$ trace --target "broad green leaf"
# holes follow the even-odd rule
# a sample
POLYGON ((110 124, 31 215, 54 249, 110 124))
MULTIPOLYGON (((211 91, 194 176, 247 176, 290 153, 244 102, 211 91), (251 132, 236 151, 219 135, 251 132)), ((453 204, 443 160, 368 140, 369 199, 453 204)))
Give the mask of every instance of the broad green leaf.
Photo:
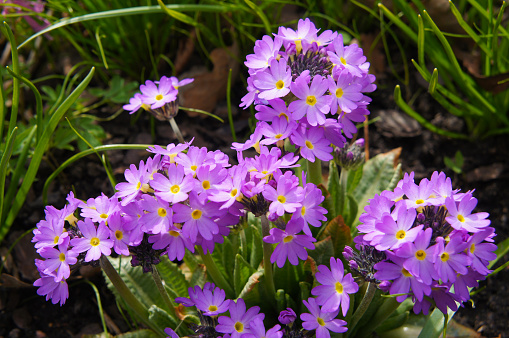
POLYGON ((362 178, 364 165, 363 163, 360 167, 355 170, 351 170, 348 172, 347 185, 347 193, 353 193, 356 189, 358 185, 362 178))
MULTIPOLYGON (((153 304, 149 309, 149 320, 158 327, 163 330, 168 327, 172 328, 176 328, 178 324, 177 320, 174 318, 167 312, 161 308, 153 304)), ((181 326, 184 332, 185 326, 181 326)), ((179 332, 180 334, 180 329, 179 332)))
POLYGON ((188 293, 189 283, 186 279, 180 268, 174 263, 170 261, 166 255, 161 257, 161 262, 156 266, 159 272, 167 287, 171 288, 180 297, 188 297, 188 293))
MULTIPOLYGON (((339 257, 343 251, 344 247, 352 242, 351 229, 345 223, 341 216, 337 216, 324 227, 323 231, 320 235, 319 240, 323 240, 327 238, 331 238, 331 243, 333 247, 333 257, 339 257)), ((318 262, 317 260, 317 264, 325 264, 322 262, 318 262)))
POLYGON ((276 300, 277 307, 277 311, 280 312, 286 309, 287 307, 286 298, 286 294, 284 290, 282 289, 278 289, 275 296, 276 300))
POLYGON ((253 268, 257 269, 261 263, 263 259, 263 245, 262 247, 263 242, 261 234, 259 228, 252 224, 251 228, 253 236, 252 237, 252 247, 250 257, 250 263, 253 268))
MULTIPOLYGON (((109 260, 129 289, 146 308, 150 308, 153 304, 159 307, 166 307, 155 284, 150 273, 143 273, 142 267, 132 267, 128 258, 122 256, 122 259, 118 258, 110 258, 109 260)), ((117 291, 117 290, 110 281, 108 277, 105 275, 108 287, 115 295, 117 299, 122 300, 117 291)))
POLYGON ((252 274, 257 271, 238 253, 235 258, 234 275, 234 288, 237 295, 242 291, 249 278, 252 274))
MULTIPOLYGON (((317 265, 326 264, 328 265, 330 258, 334 256, 334 247, 332 241, 331 236, 328 236, 319 241, 314 243, 315 249, 308 252, 309 256, 311 256, 315 261, 317 265)), ((349 228, 347 232, 350 232, 349 228)))
POLYGON ((222 245, 221 244, 222 256, 222 262, 224 269, 225 275, 229 281, 233 279, 233 270, 231 269, 235 264, 235 256, 233 252, 233 247, 228 237, 224 237, 224 241, 222 245))
POLYGON ((264 277, 264 273, 263 269, 260 269, 251 275, 239 294, 238 297, 244 299, 246 303, 251 303, 254 305, 260 305, 262 298, 260 297, 260 293, 259 286, 264 277))
POLYGON ((358 206, 357 202, 352 194, 348 193, 350 194, 347 194, 347 207, 344 213, 345 223, 349 225, 353 225, 356 219, 355 219, 357 215, 358 211, 358 206))
POLYGON ((203 264, 202 263, 196 255, 192 253, 188 250, 186 250, 184 257, 184 262, 189 268, 192 271, 197 268, 199 264, 203 264))
POLYGON ((189 283, 190 286, 194 286, 199 285, 197 286, 203 287, 207 279, 207 274, 204 265, 200 264, 196 268, 192 270, 192 274, 189 283))
POLYGON ((401 148, 397 148, 389 152, 377 155, 365 163, 363 169, 363 178, 354 192, 353 195, 358 204, 358 210, 356 218, 357 222, 360 215, 364 211, 364 207, 366 206, 369 199, 373 198, 375 194, 378 194, 390 187, 392 181, 394 181, 395 177, 400 177, 401 171, 398 167, 397 163, 401 152, 401 148))

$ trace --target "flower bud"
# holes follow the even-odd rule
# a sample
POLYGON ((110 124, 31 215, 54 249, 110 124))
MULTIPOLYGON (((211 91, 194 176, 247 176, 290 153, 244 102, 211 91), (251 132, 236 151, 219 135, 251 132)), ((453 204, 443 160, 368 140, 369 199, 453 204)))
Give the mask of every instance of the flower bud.
POLYGON ((285 325, 287 325, 293 323, 297 317, 295 312, 291 308, 287 308, 286 310, 281 311, 279 316, 278 317, 279 322, 285 325))
POLYGON ((364 145, 364 139, 359 139, 352 144, 348 146, 346 145, 342 148, 335 148, 333 155, 335 161, 337 165, 346 170, 355 170, 361 165, 365 162, 364 145))

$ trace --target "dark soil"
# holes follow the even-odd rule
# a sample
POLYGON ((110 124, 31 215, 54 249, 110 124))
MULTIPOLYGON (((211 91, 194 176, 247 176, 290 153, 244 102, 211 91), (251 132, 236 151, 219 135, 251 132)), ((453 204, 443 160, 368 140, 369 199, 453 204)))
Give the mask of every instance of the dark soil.
MULTIPOLYGON (((474 196, 479 200, 477 210, 489 212, 491 221, 497 232, 496 243, 500 242, 509 236, 508 214, 509 198, 507 191, 509 184, 509 138, 505 136, 478 141, 453 140, 438 136, 423 128, 398 110, 392 99, 394 84, 380 80, 371 105, 371 118, 380 117, 377 121, 369 126, 369 147, 371 156, 399 147, 403 148, 400 159, 404 172, 414 171, 416 180, 430 176, 434 170, 443 171, 453 179, 453 187, 464 191, 475 189, 474 196), (444 165, 444 156, 453 157, 458 149, 463 154, 465 161, 462 174, 456 174, 444 165)), ((37 277, 33 261, 35 254, 29 233, 16 247, 6 263, 0 289, 0 337, 80 337, 84 334, 103 332, 95 294, 90 286, 82 281, 87 279, 94 283, 99 289, 109 331, 116 334, 127 331, 132 323, 127 323, 118 310, 113 297, 106 288, 99 270, 89 267, 75 274, 70 284, 70 298, 64 306, 53 305, 36 294, 36 290, 31 285, 37 277)), ((479 290, 472 298, 473 302, 458 311, 453 319, 486 337, 509 337, 509 288, 507 281, 509 270, 505 269, 496 275, 481 283, 479 290)), ((65 195, 73 189, 77 197, 83 199, 96 196, 103 192, 109 195, 113 193, 99 160, 94 156, 88 156, 63 172, 50 188, 49 203, 63 207, 65 195)), ((144 115, 133 123, 133 117, 126 114, 121 115, 113 121, 102 123, 109 136, 105 143, 117 143, 166 144, 176 141, 169 125, 156 124, 154 140, 151 135, 149 117, 144 115)), ((232 141, 229 126, 210 119, 192 118, 181 112, 177 120, 187 141, 195 136, 194 145, 218 149, 233 155, 229 147, 232 141)), ((47 164, 43 164, 40 181, 36 182, 22 212, 7 241, 3 245, 1 254, 4 258, 7 249, 24 231, 33 227, 44 215, 41 194, 44 179, 54 170, 47 164)), ((463 130, 462 121, 445 112, 426 94, 421 94, 413 106, 437 125, 449 130, 463 130)), ((147 158, 148 153, 142 150, 114 151, 108 154, 118 182, 123 180, 123 171, 131 164, 147 158)), ((247 137, 249 113, 239 111, 235 115, 235 125, 239 138, 247 137)), ((60 163, 73 154, 62 151, 53 154, 60 163)), ((225 111, 225 102, 219 102, 216 113, 225 111)), ((499 266, 509 259, 507 255, 495 266, 499 266)), ((411 88, 409 94, 413 93, 418 88, 411 88)))

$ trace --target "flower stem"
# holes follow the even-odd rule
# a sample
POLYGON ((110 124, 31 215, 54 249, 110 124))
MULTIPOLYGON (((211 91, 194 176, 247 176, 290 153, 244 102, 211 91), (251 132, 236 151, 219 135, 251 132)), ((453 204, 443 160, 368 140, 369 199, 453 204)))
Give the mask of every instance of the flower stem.
POLYGON ((185 143, 185 141, 181 132, 174 118, 170 118, 169 121, 172 128, 176 136, 180 143, 185 143))
POLYGON ((340 181, 338 201, 338 207, 337 214, 343 216, 344 213, 345 203, 347 199, 347 192, 346 194, 347 188, 348 171, 341 167, 340 176, 340 181))
POLYGON ((315 184, 316 185, 322 184, 322 173, 321 160, 315 158, 315 162, 313 162, 307 161, 307 180, 308 184, 310 182, 315 184))
POLYGON ((102 255, 100 259, 100 265, 103 270, 106 274, 122 298, 131 308, 139 317, 143 323, 152 329, 157 333, 161 335, 165 335, 164 331, 150 321, 149 316, 149 311, 135 296, 129 289, 115 269, 111 264, 107 256, 102 255))
POLYGON ((200 246, 196 246, 197 250, 201 257, 204 264, 205 264, 207 272, 210 276, 216 285, 225 291, 227 298, 235 299, 236 297, 235 293, 233 289, 227 281, 219 270, 215 263, 210 254, 204 254, 203 250, 200 246))
POLYGON ((166 290, 162 280, 158 271, 155 265, 152 265, 152 276, 157 288, 169 310, 171 315, 175 318, 177 318, 175 311, 175 307, 166 290))
MULTIPOLYGON (((268 295, 268 299, 273 300, 275 299, 275 288, 273 276, 273 266, 270 259, 272 252, 272 245, 263 241, 263 254, 264 274, 267 290, 268 295)), ((261 218, 262 233, 262 237, 269 236, 270 234, 270 227, 269 222, 266 215, 262 215, 261 218)))
POLYGON ((375 314, 371 317, 369 325, 364 326, 357 332, 357 336, 364 337, 368 336, 394 312, 402 303, 397 302, 396 297, 387 297, 382 304, 378 309, 375 314))
POLYGON ((349 324, 349 331, 352 333, 356 325, 362 317, 368 308, 375 294, 377 288, 375 284, 376 283, 369 282, 365 293, 363 298, 360 303, 353 315, 351 320, 349 324))

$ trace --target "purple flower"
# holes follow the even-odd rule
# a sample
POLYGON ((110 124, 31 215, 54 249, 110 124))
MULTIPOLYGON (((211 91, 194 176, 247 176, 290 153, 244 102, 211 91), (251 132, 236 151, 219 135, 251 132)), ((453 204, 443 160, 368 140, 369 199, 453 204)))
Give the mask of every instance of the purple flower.
POLYGON ((405 269, 420 279, 427 285, 431 285, 433 279, 437 279, 438 277, 433 265, 435 257, 434 255, 435 247, 429 247, 429 246, 433 230, 429 228, 418 234, 414 242, 413 243, 409 242, 405 243, 397 250, 395 252, 398 256, 406 259, 403 265, 405 269))
POLYGON ((450 239, 446 246, 444 237, 437 237, 436 258, 434 265, 439 277, 442 282, 454 282, 458 274, 463 275, 468 272, 468 267, 471 263, 471 259, 464 252, 468 245, 463 239, 463 235, 456 233, 450 235, 450 239))
POLYGON ((149 183, 155 191, 155 195, 165 201, 171 203, 176 203, 184 201, 188 198, 188 192, 194 188, 195 182, 194 178, 190 175, 185 175, 183 166, 178 166, 171 162, 168 169, 168 178, 162 174, 158 173, 153 174, 154 179, 149 183))
POLYGON ((382 217, 382 220, 376 223, 375 228, 382 234, 372 241, 370 245, 375 245, 377 250, 382 251, 389 249, 391 250, 395 250, 399 248, 405 243, 414 241, 418 234, 422 230, 423 225, 413 227, 416 216, 416 212, 415 209, 407 209, 403 207, 398 209, 397 218, 397 223, 393 218, 393 216, 387 214, 382 217))
POLYGON ((122 182, 117 184, 115 188, 117 192, 114 197, 122 198, 121 204, 124 206, 132 201, 141 194, 141 192, 147 193, 149 188, 150 188, 148 184, 149 180, 149 176, 145 168, 145 163, 140 160, 139 169, 133 164, 130 165, 130 169, 126 169, 124 174, 127 182, 122 182))
POLYGON ((319 205, 324 201, 325 198, 322 193, 321 190, 311 183, 305 183, 306 179, 303 172, 304 199, 301 203, 301 207, 297 208, 296 212, 292 214, 292 219, 301 218, 306 222, 303 228, 304 234, 311 236, 312 234, 308 224, 318 228, 322 225, 321 221, 326 221, 327 219, 325 216, 327 210, 319 205))
POLYGON ((363 50, 355 44, 350 45, 345 47, 343 43, 343 38, 340 33, 332 42, 332 51, 329 51, 328 54, 331 62, 333 62, 338 69, 346 69, 350 73, 355 76, 362 76, 364 72, 359 66, 365 62, 367 58, 363 54, 363 50))
POLYGON ((45 269, 44 268, 43 273, 49 275, 55 272, 55 282, 59 282, 66 279, 70 277, 70 265, 76 264, 77 260, 78 252, 69 249, 67 244, 58 245, 58 249, 50 247, 45 247, 40 250, 40 254, 45 260, 42 265, 44 265, 45 269))
POLYGON ((139 220, 141 226, 141 230, 147 233, 156 234, 167 232, 170 226, 173 222, 173 210, 168 203, 162 199, 158 199, 151 195, 145 194, 140 201, 140 205, 143 210, 144 211, 139 220))
POLYGON ((125 110, 129 111, 131 115, 132 114, 135 113, 140 108, 143 106, 142 96, 140 93, 136 93, 133 97, 129 99, 129 104, 124 105, 123 108, 125 110))
POLYGON ((290 213, 295 212, 297 208, 301 206, 301 202, 304 197, 302 187, 295 185, 293 181, 287 180, 285 176, 281 176, 277 181, 277 187, 276 189, 269 185, 266 185, 264 191, 262 193, 265 199, 272 202, 269 207, 270 213, 274 213, 281 217, 285 212, 290 213))
POLYGON ((37 294, 41 296, 46 296, 46 300, 51 299, 53 304, 60 303, 60 306, 62 306, 68 298, 69 295, 67 282, 64 279, 60 281, 55 281, 55 277, 52 275, 48 275, 42 274, 41 277, 34 282, 34 286, 38 286, 37 294))
POLYGON ((345 332, 348 330, 346 326, 346 321, 334 318, 339 314, 339 309, 332 312, 323 312, 316 302, 314 298, 309 298, 307 302, 304 299, 303 302, 310 312, 311 313, 303 313, 299 316, 303 322, 302 327, 307 330, 315 330, 316 338, 330 338, 330 334, 329 331, 341 333, 345 332))
POLYGON ((270 68, 263 71, 260 71, 255 74, 255 78, 253 82, 254 86, 260 91, 258 95, 260 99, 271 100, 277 98, 286 96, 290 91, 290 86, 292 77, 289 66, 287 64, 285 59, 281 58, 280 60, 272 59, 270 62, 270 68))
POLYGON ((89 262, 100 258, 102 254, 109 256, 111 253, 111 249, 114 245, 113 241, 109 237, 109 230, 103 221, 101 222, 97 229, 93 222, 89 218, 85 218, 85 221, 78 221, 78 227, 83 235, 83 238, 76 237, 71 240, 71 245, 73 245, 73 250, 79 253, 83 252, 87 252, 85 258, 85 262, 89 262))
POLYGON ((284 332, 280 331, 281 326, 277 324, 269 330, 265 331, 265 327, 262 318, 254 318, 250 324, 250 329, 251 333, 249 333, 242 337, 249 338, 281 338, 284 332))
POLYGON ((147 80, 145 84, 140 86, 140 91, 143 93, 141 98, 143 103, 151 106, 151 109, 159 108, 165 105, 165 104, 176 100, 178 92, 172 85, 168 78, 162 77, 158 87, 153 81, 147 80))
POLYGON ((228 311, 231 300, 227 299, 225 301, 225 291, 219 288, 218 286, 213 289, 209 288, 205 288, 200 292, 196 294, 195 299, 195 304, 196 308, 203 312, 204 315, 209 316, 216 316, 227 311, 228 311))
POLYGON ((230 301, 229 308, 230 317, 226 316, 221 316, 217 319, 219 324, 216 327, 216 331, 223 333, 231 334, 231 338, 240 338, 244 334, 251 333, 250 324, 254 319, 259 318, 263 320, 264 314, 259 312, 259 306, 253 306, 246 311, 246 307, 244 299, 240 298, 236 301, 230 301))
POLYGON ((288 121, 286 117, 282 116, 280 117, 274 117, 271 125, 265 122, 261 122, 257 124, 257 127, 266 138, 260 142, 260 144, 267 145, 272 144, 283 141, 291 135, 297 128, 297 123, 294 121, 288 121))
POLYGON ((255 108, 258 111, 255 114, 255 118, 259 121, 264 121, 271 122, 274 117, 282 117, 282 116, 286 117, 287 121, 294 120, 292 114, 288 110, 285 101, 279 98, 277 98, 268 101, 268 105, 256 105, 255 108))
POLYGON ((130 232, 126 228, 126 223, 123 217, 121 217, 120 212, 116 212, 110 216, 110 220, 108 225, 110 232, 110 237, 113 241, 114 245, 113 247, 115 252, 120 255, 124 255, 129 256, 129 248, 128 250, 130 232))
POLYGON ((292 92, 299 100, 294 101, 289 104, 288 110, 294 114, 293 116, 297 121, 306 116, 308 123, 313 126, 321 125, 325 123, 325 116, 330 110, 330 96, 323 96, 328 89, 326 80, 320 76, 315 76, 312 81, 309 87, 307 77, 308 71, 304 72, 292 83, 290 88, 292 92))
POLYGON ((282 45, 282 39, 276 36, 273 41, 269 35, 264 35, 261 40, 258 40, 255 42, 254 53, 246 56, 246 61, 244 64, 248 67, 250 71, 258 71, 263 70, 269 67, 269 62, 275 58, 280 49, 282 45))
POLYGON ((317 297, 316 300, 317 304, 322 306, 322 312, 333 312, 337 311, 341 305, 343 316, 345 316, 348 311, 350 302, 349 295, 358 292, 359 286, 355 282, 351 274, 344 275, 344 267, 342 261, 331 256, 330 261, 330 270, 324 265, 319 265, 318 268, 319 272, 315 274, 317 281, 321 284, 312 289, 311 293, 317 297))
POLYGON ((285 325, 286 325, 290 324, 294 322, 297 316, 293 309, 289 308, 288 308, 285 310, 281 311, 279 316, 278 317, 279 322, 285 325))
POLYGON ((100 223, 101 222, 107 222, 110 215, 115 212, 120 210, 118 199, 116 197, 108 198, 103 192, 100 196, 94 199, 92 198, 88 199, 86 203, 82 203, 81 208, 82 208, 80 216, 90 218, 94 222, 100 223))
POLYGON ((359 101, 364 97, 361 93, 361 85, 352 83, 353 76, 345 69, 338 74, 337 81, 330 76, 328 78, 328 88, 330 93, 331 101, 330 105, 332 114, 336 113, 338 109, 347 113, 358 107, 357 101, 359 101))
POLYGON ((271 263, 277 262, 278 267, 282 268, 288 259, 292 265, 298 265, 298 259, 306 260, 308 255, 306 249, 307 248, 313 250, 316 239, 307 235, 297 235, 302 229, 304 225, 303 219, 296 219, 294 220, 290 220, 286 226, 286 230, 282 230, 277 228, 272 228, 270 231, 270 235, 263 238, 264 242, 273 244, 278 243, 274 251, 271 256, 271 263))
POLYGON ((445 205, 450 216, 446 217, 446 220, 454 229, 459 230, 463 229, 472 233, 478 232, 490 225, 490 220, 486 219, 490 214, 483 212, 472 214, 473 210, 477 204, 477 199, 472 197, 471 193, 466 193, 463 197, 457 204, 452 196, 445 199, 445 205))
POLYGON ((166 328, 164 331, 164 332, 169 335, 165 338, 179 338, 179 337, 174 330, 170 328, 166 328))
POLYGON ((291 139, 294 144, 300 147, 300 152, 301 156, 311 162, 315 162, 315 157, 321 160, 326 161, 333 159, 332 152, 332 147, 330 147, 330 142, 324 136, 324 130, 321 128, 311 128, 307 130, 298 130, 290 136, 291 139))

